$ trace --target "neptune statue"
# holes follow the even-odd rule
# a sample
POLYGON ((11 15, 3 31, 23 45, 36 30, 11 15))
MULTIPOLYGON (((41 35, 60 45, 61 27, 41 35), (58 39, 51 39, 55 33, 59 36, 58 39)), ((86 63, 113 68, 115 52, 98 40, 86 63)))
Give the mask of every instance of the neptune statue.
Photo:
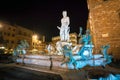
POLYGON ((60 37, 61 41, 69 41, 69 37, 70 27, 69 28, 70 21, 69 17, 67 15, 67 11, 63 11, 62 15, 63 13, 63 18, 61 20, 61 27, 57 26, 57 27, 60 31, 60 37))

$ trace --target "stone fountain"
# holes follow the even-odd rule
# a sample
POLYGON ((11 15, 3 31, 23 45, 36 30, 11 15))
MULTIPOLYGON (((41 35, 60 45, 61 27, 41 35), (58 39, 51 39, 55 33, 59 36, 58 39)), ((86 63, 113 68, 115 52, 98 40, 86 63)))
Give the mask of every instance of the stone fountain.
MULTIPOLYGON (((50 67, 52 65, 53 68, 56 67, 70 69, 80 69, 88 65, 91 66, 104 66, 110 63, 111 63, 112 56, 108 55, 107 50, 108 50, 110 46, 109 45, 105 45, 101 47, 102 49, 102 53, 98 53, 95 55, 93 55, 93 50, 94 46, 92 42, 92 37, 91 37, 89 29, 87 29, 85 34, 83 36, 82 33, 82 29, 80 26, 80 31, 79 35, 81 38, 79 42, 79 44, 74 47, 72 47, 72 43, 70 41, 69 35, 70 29, 69 25, 70 23, 70 19, 67 15, 67 11, 63 11, 63 18, 61 20, 61 27, 57 26, 57 27, 60 31, 60 42, 59 40, 56 44, 57 55, 51 55, 53 54, 47 55, 32 55, 34 54, 30 55, 24 55, 24 59, 23 59, 20 57, 16 59, 16 62, 20 63, 24 62, 26 64, 30 64, 42 66, 46 66, 50 67), (75 53, 73 52, 76 51, 75 53)), ((51 49, 50 47, 49 49, 51 49)), ((49 52, 51 52, 50 50, 49 52)), ((22 54, 21 56, 23 56, 22 54)))

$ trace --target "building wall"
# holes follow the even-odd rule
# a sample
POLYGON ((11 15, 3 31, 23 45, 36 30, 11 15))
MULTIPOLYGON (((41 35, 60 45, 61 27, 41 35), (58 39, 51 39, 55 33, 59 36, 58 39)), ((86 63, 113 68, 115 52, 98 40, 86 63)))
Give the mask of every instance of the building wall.
POLYGON ((12 26, 7 23, 1 23, 2 27, 1 26, 0 30, 2 33, 3 38, 5 43, 4 42, 4 46, 8 48, 9 49, 11 49, 15 47, 16 46, 12 44, 16 44, 16 39, 15 41, 16 33, 16 27, 12 26))
POLYGON ((33 32, 30 30, 17 25, 10 25, 9 23, 3 22, 1 20, 0 25, 2 25, 1 29, 0 27, 0 33, 1 31, 4 41, 5 41, 4 46, 8 49, 13 49, 17 46, 19 41, 21 40, 25 40, 23 39, 27 40, 30 45, 30 50, 32 47, 32 38, 33 32))
POLYGON ((70 41, 71 41, 73 46, 77 45, 77 33, 70 33, 70 41))
POLYGON ((52 41, 54 44, 58 41, 60 41, 60 36, 54 36, 56 37, 52 37, 52 41))
POLYGON ((33 31, 30 30, 17 25, 15 25, 17 29, 16 35, 17 33, 16 39, 18 43, 19 41, 24 39, 27 40, 28 44, 29 42, 30 48, 31 50, 32 48, 32 41, 33 31))
POLYGON ((119 32, 120 28, 120 0, 88 0, 89 15, 88 28, 90 28, 91 33, 94 45, 95 45, 94 52, 95 53, 99 53, 101 49, 101 46, 104 45, 108 44, 110 45, 110 49, 109 49, 108 53, 112 54, 116 59, 120 59, 120 53, 119 55, 120 49, 120 30, 119 32))
POLYGON ((36 49, 40 51, 44 51, 45 49, 46 44, 45 40, 45 36, 40 36, 39 35, 39 34, 34 32, 34 35, 32 37, 32 43, 33 49, 36 49), (41 39, 39 38, 41 37, 41 39))

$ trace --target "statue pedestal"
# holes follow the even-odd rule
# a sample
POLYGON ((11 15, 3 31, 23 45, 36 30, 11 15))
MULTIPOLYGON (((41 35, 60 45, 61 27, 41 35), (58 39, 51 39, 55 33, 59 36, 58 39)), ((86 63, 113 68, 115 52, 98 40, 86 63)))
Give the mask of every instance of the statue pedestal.
POLYGON ((66 42, 62 41, 62 46, 63 46, 67 45, 72 46, 72 43, 70 42, 66 42))

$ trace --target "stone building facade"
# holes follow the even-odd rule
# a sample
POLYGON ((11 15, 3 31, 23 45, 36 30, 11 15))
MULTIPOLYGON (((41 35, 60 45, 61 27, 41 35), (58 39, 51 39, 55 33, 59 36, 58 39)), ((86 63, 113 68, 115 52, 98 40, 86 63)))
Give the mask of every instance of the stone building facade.
POLYGON ((13 50, 18 44, 20 40, 27 40, 28 44, 29 42, 30 48, 28 49, 32 49, 32 39, 33 31, 22 27, 17 25, 11 25, 10 23, 2 21, 0 21, 0 33, 4 41, 3 42, 5 43, 1 43, 0 46, 1 47, 2 46, 6 47, 4 48, 8 50, 13 50))
POLYGON ((16 37, 15 37, 17 42, 20 42, 18 41, 25 39, 23 40, 27 40, 27 42, 28 42, 30 46, 29 45, 29 49, 32 49, 32 39, 33 31, 28 29, 21 26, 15 25, 16 29, 16 37))
POLYGON ((110 48, 108 52, 109 53, 113 55, 115 59, 120 59, 120 0, 87 0, 88 2, 89 15, 87 28, 89 28, 91 32, 92 37, 95 48, 94 49, 94 53, 99 53, 101 49, 102 44, 103 45, 105 45, 109 44, 110 46, 110 48))
POLYGON ((29 44, 29 50, 35 49, 39 50, 44 51, 46 44, 45 40, 45 36, 43 36, 42 40, 41 38, 40 40, 39 35, 38 33, 37 36, 39 38, 34 38, 34 42, 33 39, 34 34, 36 34, 36 32, 34 32, 34 31, 23 27, 18 25, 12 25, 8 22, 2 21, 0 21, 0 38, 3 38, 1 39, 0 40, 0 49, 4 47, 7 53, 8 52, 13 51, 13 50, 18 44, 21 40, 26 40, 29 44))

